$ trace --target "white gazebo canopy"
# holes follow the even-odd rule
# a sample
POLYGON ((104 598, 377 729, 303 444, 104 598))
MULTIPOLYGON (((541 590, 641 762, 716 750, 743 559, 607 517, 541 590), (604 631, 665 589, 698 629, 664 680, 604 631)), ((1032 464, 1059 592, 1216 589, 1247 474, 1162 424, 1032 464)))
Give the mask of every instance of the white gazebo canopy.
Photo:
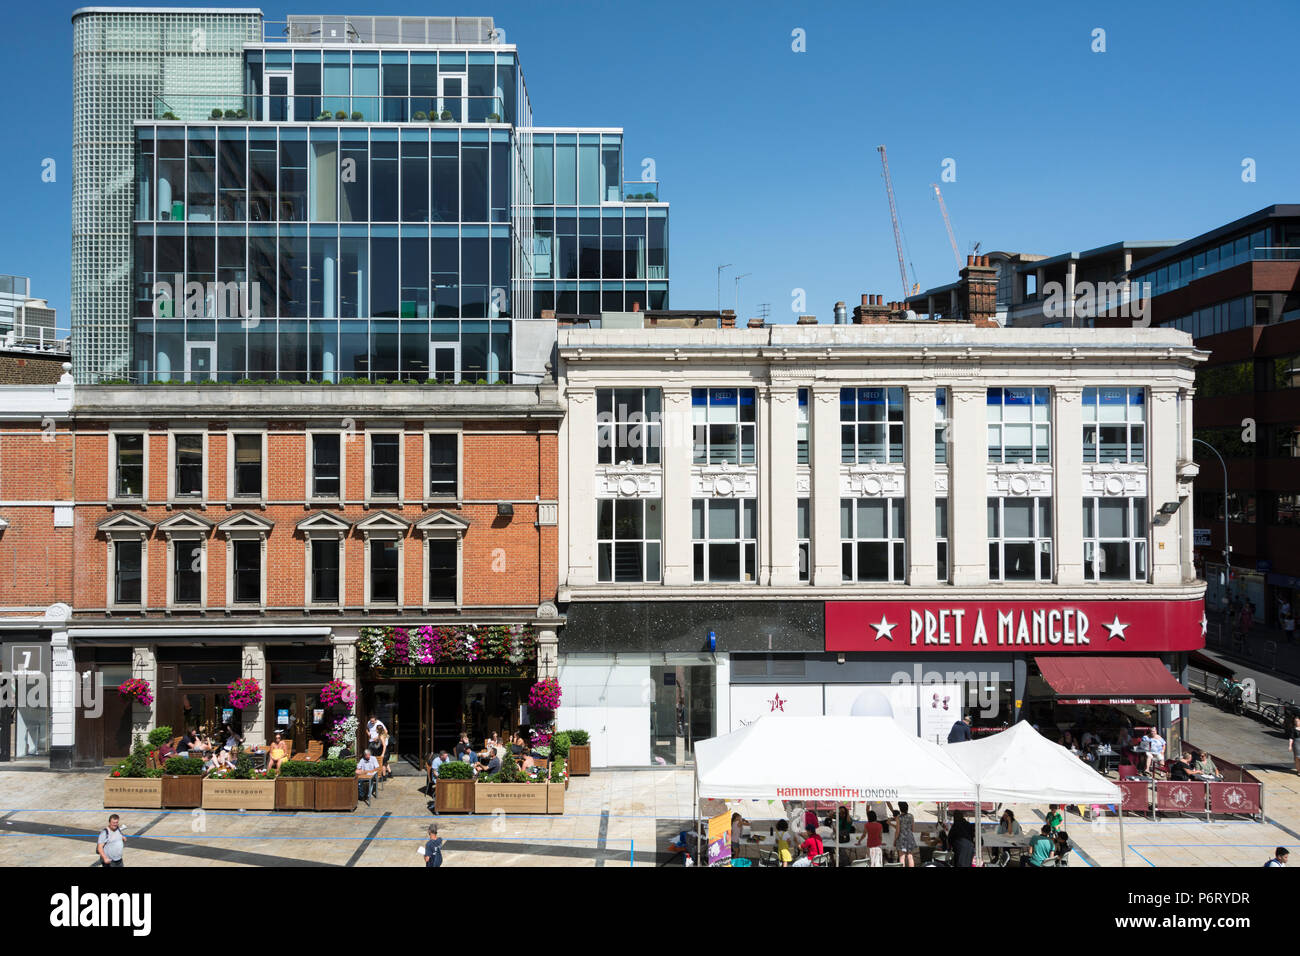
POLYGON ((907 734, 891 718, 881 717, 768 715, 732 733, 698 742, 694 750, 698 797, 726 800, 927 801, 957 801, 974 799, 974 783, 947 752, 935 744, 907 734))
POLYGON ((982 802, 1021 804, 1117 804, 1121 801, 1121 790, 1068 750, 1044 738, 1025 720, 1003 731, 975 740, 946 745, 941 749, 976 783, 982 802))

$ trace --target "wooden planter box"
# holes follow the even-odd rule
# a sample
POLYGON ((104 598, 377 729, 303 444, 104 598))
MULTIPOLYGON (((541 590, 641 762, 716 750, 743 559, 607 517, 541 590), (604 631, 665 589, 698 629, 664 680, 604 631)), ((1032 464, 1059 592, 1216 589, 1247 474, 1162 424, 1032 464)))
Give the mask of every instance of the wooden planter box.
POLYGON ((316 789, 317 779, 310 777, 277 777, 275 781, 275 810, 307 811, 316 809, 316 789))
POLYGON ((179 775, 165 776, 161 778, 161 798, 163 808, 199 808, 202 804, 202 796, 203 774, 195 775, 179 775))
POLYGON ((162 809, 162 778, 141 778, 109 777, 104 780, 104 808, 162 809))
POLYGON ((475 784, 474 797, 474 808, 476 813, 492 813, 499 810, 508 814, 515 813, 524 814, 528 813, 543 814, 548 813, 548 798, 549 784, 522 783, 514 784, 487 784, 475 784))
POLYGON ((564 810, 564 800, 567 783, 548 783, 544 787, 547 794, 547 814, 563 814, 564 810))
POLYGON ((358 803, 358 783, 356 777, 324 777, 315 779, 315 809, 319 811, 355 811, 358 803))
POLYGON ((202 805, 203 809, 224 810, 271 810, 275 808, 276 780, 213 779, 209 777, 203 779, 202 792, 202 805))
POLYGON ((586 745, 571 745, 568 757, 568 768, 570 776, 589 776, 591 771, 591 757, 590 744, 586 745))
POLYGON ((438 779, 435 786, 435 813, 473 813, 475 809, 475 789, 477 785, 474 780, 438 779))

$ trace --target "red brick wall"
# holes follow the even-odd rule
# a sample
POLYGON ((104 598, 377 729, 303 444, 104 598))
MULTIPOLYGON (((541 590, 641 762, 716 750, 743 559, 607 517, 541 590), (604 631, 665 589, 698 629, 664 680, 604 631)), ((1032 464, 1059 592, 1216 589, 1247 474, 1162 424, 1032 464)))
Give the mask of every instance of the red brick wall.
POLYGON ((0 424, 0 500, 7 502, 47 502, 40 505, 6 505, 2 513, 10 526, 0 534, 0 613, 31 615, 32 611, 6 610, 2 608, 44 608, 59 601, 71 604, 74 528, 55 528, 52 502, 73 499, 73 442, 66 423, 43 427, 38 423, 7 423, 0 424))
MULTIPOLYGON (((444 508, 471 523, 462 543, 462 606, 532 606, 554 598, 558 579, 558 528, 537 528, 535 497, 554 502, 558 493, 558 450, 556 434, 539 434, 533 426, 510 423, 498 425, 467 424, 462 441, 462 506, 444 508), (496 501, 515 501, 513 518, 498 518, 496 501)), ((275 524, 267 539, 266 593, 268 610, 302 608, 304 597, 305 544, 294 525, 320 508, 304 506, 307 449, 304 421, 280 421, 269 426, 266 457, 268 506, 260 510, 254 502, 248 509, 275 524)), ((103 423, 86 423, 76 442, 76 562, 64 565, 74 584, 71 602, 78 610, 102 609, 105 605, 108 544, 95 525, 116 512, 106 507, 110 446, 103 423)), ((404 501, 364 507, 350 502, 341 513, 355 523, 383 508, 413 523, 444 506, 424 506, 424 422, 411 422, 404 436, 404 501)), ((119 506, 159 524, 183 510, 166 508, 169 463, 167 430, 162 422, 148 425, 149 497, 144 507, 119 506)), ((208 506, 191 510, 218 524, 244 506, 225 503, 227 465, 232 443, 225 432, 209 432, 207 447, 208 506)), ((345 498, 356 503, 365 497, 366 464, 365 422, 356 422, 356 438, 343 443, 345 498)), ((148 608, 164 607, 169 570, 166 536, 155 529, 147 540, 148 608)), ((207 607, 220 610, 226 603, 226 537, 213 531, 207 539, 207 607)), ((412 530, 404 540, 404 605, 417 607, 423 599, 424 537, 412 530)), ((357 607, 364 601, 365 542, 354 531, 345 538, 345 604, 357 607)))

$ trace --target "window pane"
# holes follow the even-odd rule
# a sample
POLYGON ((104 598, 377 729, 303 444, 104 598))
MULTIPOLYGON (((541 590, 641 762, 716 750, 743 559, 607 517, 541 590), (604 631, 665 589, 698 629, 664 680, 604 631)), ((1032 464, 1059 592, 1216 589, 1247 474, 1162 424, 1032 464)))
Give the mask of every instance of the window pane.
POLYGON ((1033 536, 1033 501, 1024 499, 1008 499, 1003 501, 1004 538, 1027 538, 1033 536))
POLYGON ((708 581, 713 582, 737 582, 741 580, 740 573, 740 544, 708 544, 708 556, 709 568, 708 581))
POLYGON ((739 501, 710 501, 709 506, 709 537, 712 540, 740 538, 739 501))
POLYGON ((449 433, 429 434, 430 462, 430 486, 429 493, 431 497, 454 497, 457 493, 458 463, 458 435, 449 433))
POLYGON ((1005 564, 1004 579, 1009 581, 1016 580, 1034 580, 1036 576, 1035 565, 1035 547, 1033 543, 1008 543, 1003 546, 1005 564))
POLYGON ((1099 520, 1098 535, 1102 538, 1122 538, 1128 536, 1128 513, 1129 505, 1127 500, 1110 500, 1104 499, 1099 502, 1099 520))
POLYGON ((141 560, 142 546, 140 542, 120 541, 114 543, 115 573, 115 603, 124 604, 139 604, 141 599, 141 560))
POLYGON ((457 573, 456 564, 457 542, 453 539, 431 539, 428 543, 429 577, 429 602, 455 602, 457 597, 457 573))
POLYGON ((338 600, 339 543, 334 540, 313 540, 311 548, 312 560, 312 601, 317 602, 334 602, 338 600))

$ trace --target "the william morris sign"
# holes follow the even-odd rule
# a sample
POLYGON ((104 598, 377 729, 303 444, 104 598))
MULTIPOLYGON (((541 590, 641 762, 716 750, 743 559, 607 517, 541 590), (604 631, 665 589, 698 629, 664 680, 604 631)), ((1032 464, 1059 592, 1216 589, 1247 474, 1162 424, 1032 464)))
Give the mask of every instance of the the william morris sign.
POLYGON ((429 665, 400 665, 375 669, 373 673, 377 679, 423 679, 427 680, 450 679, 532 679, 535 675, 535 666, 530 664, 496 663, 481 663, 476 662, 429 665))

